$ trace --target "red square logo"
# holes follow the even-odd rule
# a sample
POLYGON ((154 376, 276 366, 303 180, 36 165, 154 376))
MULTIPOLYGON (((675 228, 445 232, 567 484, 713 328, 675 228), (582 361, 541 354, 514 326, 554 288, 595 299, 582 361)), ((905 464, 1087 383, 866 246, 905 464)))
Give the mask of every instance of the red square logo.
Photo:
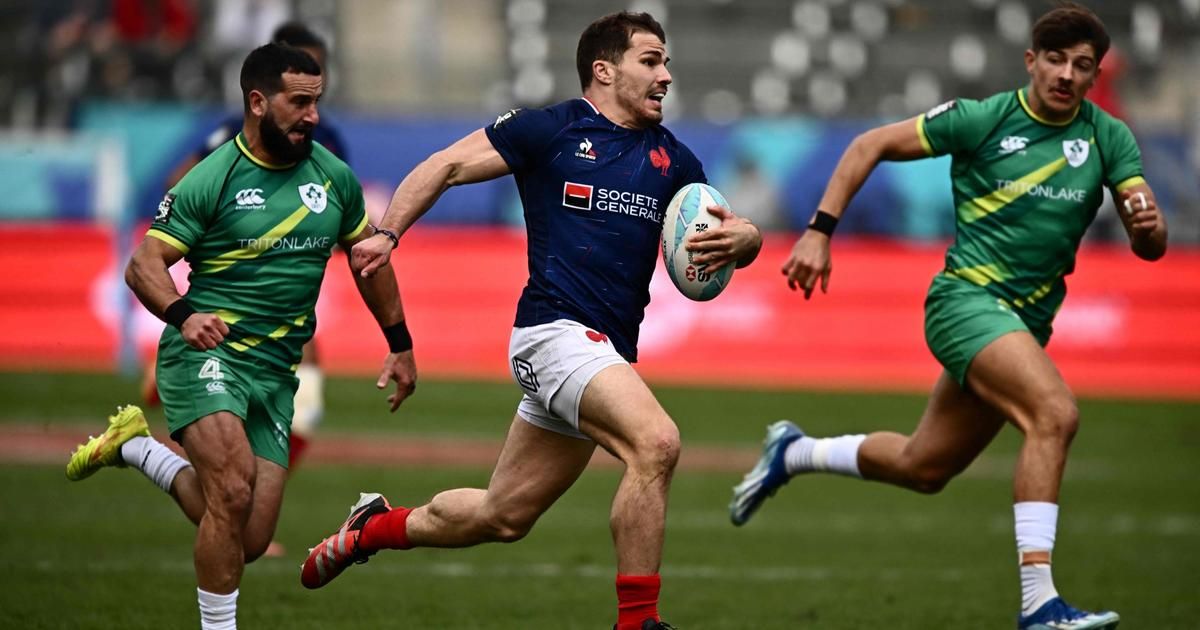
POLYGON ((570 182, 565 182, 563 193, 563 206, 581 210, 590 211, 592 204, 593 185, 589 185, 570 182))

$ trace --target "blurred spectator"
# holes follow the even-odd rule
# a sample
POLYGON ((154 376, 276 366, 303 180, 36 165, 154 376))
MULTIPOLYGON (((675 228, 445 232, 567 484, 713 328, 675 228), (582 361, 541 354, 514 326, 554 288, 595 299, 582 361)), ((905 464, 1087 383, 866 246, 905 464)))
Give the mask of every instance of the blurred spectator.
POLYGON ((1128 68, 1128 64, 1121 50, 1114 45, 1109 50, 1100 63, 1100 73, 1088 94, 1088 98, 1109 114, 1127 123, 1129 121, 1121 101, 1119 90, 1119 86, 1128 68))
POLYGON ((786 222, 780 204, 779 190, 768 178, 753 157, 741 152, 735 159, 735 178, 724 191, 731 209, 739 215, 752 220, 761 230, 777 230, 786 228, 786 222))

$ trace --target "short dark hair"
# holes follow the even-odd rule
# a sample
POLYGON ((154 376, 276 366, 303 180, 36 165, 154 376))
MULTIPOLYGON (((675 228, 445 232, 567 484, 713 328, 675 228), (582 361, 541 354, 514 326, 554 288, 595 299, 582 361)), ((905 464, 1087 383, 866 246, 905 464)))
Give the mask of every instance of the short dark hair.
POLYGON ((1032 27, 1032 45, 1035 52, 1046 50, 1064 50, 1082 43, 1090 43, 1095 51, 1097 64, 1101 61, 1110 47, 1111 40, 1102 21, 1090 9, 1074 2, 1061 2, 1057 7, 1040 17, 1032 27))
POLYGON ((275 30, 271 38, 271 42, 286 44, 294 47, 305 48, 316 48, 327 53, 327 47, 325 41, 317 34, 302 23, 295 21, 290 21, 282 24, 275 30))
POLYGON ((322 74, 321 69, 312 56, 299 49, 289 45, 272 42, 254 49, 246 58, 241 69, 240 80, 245 111, 249 111, 249 96, 252 90, 258 90, 269 97, 283 89, 282 75, 289 72, 318 76, 322 74))
POLYGON ((624 52, 629 49, 632 36, 638 32, 646 32, 655 35, 665 44, 666 36, 662 26, 649 14, 644 12, 636 13, 626 11, 607 15, 591 23, 583 32, 578 43, 576 58, 577 69, 582 89, 586 89, 592 82, 592 63, 597 59, 619 64, 624 52))

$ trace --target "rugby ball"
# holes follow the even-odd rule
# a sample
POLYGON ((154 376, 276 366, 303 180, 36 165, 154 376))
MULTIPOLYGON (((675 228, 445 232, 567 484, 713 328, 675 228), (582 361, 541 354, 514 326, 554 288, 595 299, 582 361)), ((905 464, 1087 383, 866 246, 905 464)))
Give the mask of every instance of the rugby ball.
POLYGON ((729 264, 713 273, 706 272, 706 265, 697 265, 692 261, 694 254, 685 248, 685 240, 692 235, 714 229, 720 225, 721 220, 707 211, 709 207, 715 205, 729 207, 724 197, 713 187, 700 183, 693 183, 685 186, 674 195, 665 212, 662 235, 662 246, 663 260, 667 273, 680 292, 688 298, 697 301, 705 301, 713 299, 723 291, 730 281, 734 270, 734 264, 729 264))

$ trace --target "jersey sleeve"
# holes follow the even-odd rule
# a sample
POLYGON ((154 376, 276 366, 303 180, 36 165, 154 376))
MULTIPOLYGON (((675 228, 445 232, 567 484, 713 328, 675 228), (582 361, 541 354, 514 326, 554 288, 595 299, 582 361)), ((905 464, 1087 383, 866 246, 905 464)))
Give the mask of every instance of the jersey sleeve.
POLYGON ((193 169, 170 190, 159 203, 156 214, 147 233, 147 237, 157 238, 171 245, 186 255, 203 235, 211 221, 216 206, 214 202, 216 194, 212 189, 210 182, 212 178, 202 176, 207 169, 199 167, 193 169))
POLYGON ((1142 162, 1139 148, 1132 133, 1123 121, 1104 115, 1099 126, 1100 136, 1097 140, 1102 150, 1104 159, 1104 181, 1105 185, 1120 192, 1133 185, 1144 183, 1142 162))
POLYGON ((532 110, 528 109, 513 109, 498 117, 494 123, 484 128, 485 132, 494 148, 498 151, 512 172, 517 173, 524 171, 533 163, 557 133, 562 130, 565 122, 556 112, 554 108, 532 110))
POLYGON ((926 154, 930 156, 939 156, 973 150, 982 142, 990 131, 995 118, 991 115, 993 107, 990 102, 965 99, 955 99, 941 104, 918 116, 917 121, 917 131, 926 154))
POLYGON ((360 182, 347 167, 340 180, 339 193, 344 195, 342 220, 339 229, 339 239, 343 241, 353 240, 363 232, 368 223, 363 192, 360 182))

